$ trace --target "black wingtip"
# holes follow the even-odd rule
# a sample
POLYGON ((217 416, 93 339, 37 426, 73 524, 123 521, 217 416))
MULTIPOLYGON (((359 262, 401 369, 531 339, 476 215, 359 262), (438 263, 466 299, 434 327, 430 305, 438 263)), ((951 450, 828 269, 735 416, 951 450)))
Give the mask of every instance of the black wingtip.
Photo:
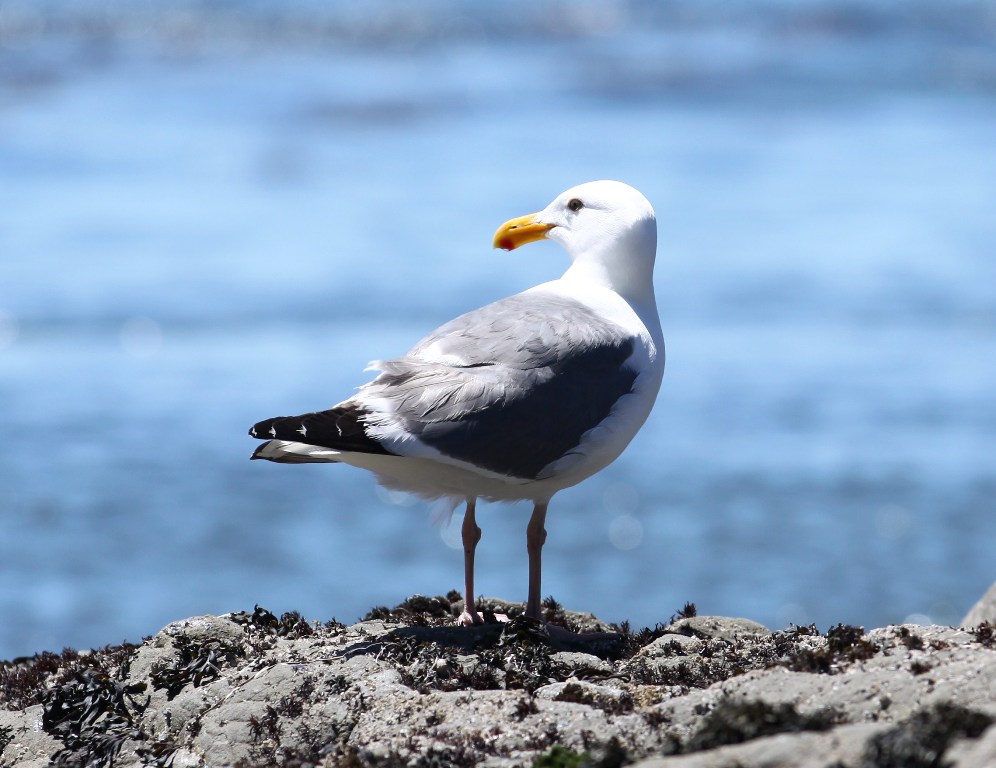
POLYGON ((301 434, 291 434, 292 423, 303 419, 311 414, 307 414, 303 416, 287 417, 272 417, 256 423, 248 430, 248 435, 256 439, 265 440, 277 439, 292 440, 301 438, 301 434))
MULTIPOLYGON (((276 417, 257 422, 249 431, 249 436, 263 440, 282 440, 346 451, 379 454, 390 453, 380 442, 366 434, 364 418, 367 412, 354 403, 347 403, 329 410, 289 417, 276 417)), ((265 443, 257 449, 252 458, 265 458, 272 460, 269 456, 256 456, 265 447, 265 443)))

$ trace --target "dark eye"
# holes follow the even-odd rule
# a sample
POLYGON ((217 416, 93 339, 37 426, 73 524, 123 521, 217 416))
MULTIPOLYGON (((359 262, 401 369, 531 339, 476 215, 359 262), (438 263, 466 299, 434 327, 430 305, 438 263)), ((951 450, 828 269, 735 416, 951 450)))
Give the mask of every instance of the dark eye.
POLYGON ((567 207, 572 211, 576 212, 577 211, 584 207, 584 203, 579 199, 575 198, 570 200, 567 207))

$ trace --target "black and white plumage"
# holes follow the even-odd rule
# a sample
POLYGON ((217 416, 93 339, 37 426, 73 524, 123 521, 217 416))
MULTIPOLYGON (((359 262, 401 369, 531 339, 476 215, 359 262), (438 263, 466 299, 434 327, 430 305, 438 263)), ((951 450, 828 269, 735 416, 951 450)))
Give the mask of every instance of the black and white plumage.
POLYGON ((403 357, 371 364, 382 373, 352 396, 327 411, 263 420, 250 429, 251 436, 266 440, 251 457, 285 463, 340 462, 371 470, 382 484, 429 498, 445 497, 468 504, 463 526, 466 606, 461 623, 479 623, 473 595, 473 558, 480 533, 475 520, 476 499, 530 500, 536 505, 527 532, 530 567, 527 615, 539 618, 540 561, 547 505, 554 494, 594 474, 616 458, 644 423, 658 392, 664 368, 664 350, 652 280, 656 249, 656 222, 652 207, 638 191, 620 182, 598 180, 565 191, 541 212, 508 221, 495 234, 494 245, 509 250, 544 237, 561 243, 573 260, 563 277, 457 317, 426 336, 403 357))

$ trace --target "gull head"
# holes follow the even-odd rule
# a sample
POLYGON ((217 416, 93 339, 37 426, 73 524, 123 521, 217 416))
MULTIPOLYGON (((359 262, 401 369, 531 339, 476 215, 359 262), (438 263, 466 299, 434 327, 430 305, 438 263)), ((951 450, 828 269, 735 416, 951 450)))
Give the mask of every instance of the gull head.
POLYGON ((567 251, 573 263, 565 278, 573 277, 594 280, 624 294, 641 293, 652 288, 652 275, 656 252, 657 231, 655 213, 649 201, 636 189, 619 181, 604 180, 585 183, 566 190, 539 212, 509 220, 498 229, 494 238, 495 247, 511 250, 527 243, 546 238, 558 242, 567 251))

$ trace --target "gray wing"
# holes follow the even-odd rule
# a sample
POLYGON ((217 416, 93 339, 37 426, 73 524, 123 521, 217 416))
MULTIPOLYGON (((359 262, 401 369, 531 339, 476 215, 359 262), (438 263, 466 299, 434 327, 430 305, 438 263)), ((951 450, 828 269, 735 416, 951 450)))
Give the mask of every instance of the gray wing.
POLYGON ((457 317, 426 336, 407 353, 406 359, 421 357, 431 346, 436 352, 456 357, 465 366, 491 364, 495 363, 522 368, 532 368, 553 363, 573 350, 619 341, 627 337, 623 329, 609 322, 581 303, 569 298, 536 294, 519 294, 495 302, 457 317))
POLYGON ((580 303, 563 298, 519 294, 458 317, 423 339, 403 358, 377 363, 383 373, 364 388, 361 397, 387 401, 395 425, 446 455, 502 474, 529 479, 538 478, 542 469, 577 446, 583 434, 603 421, 620 398, 630 392, 639 371, 627 365, 636 340, 580 303))

